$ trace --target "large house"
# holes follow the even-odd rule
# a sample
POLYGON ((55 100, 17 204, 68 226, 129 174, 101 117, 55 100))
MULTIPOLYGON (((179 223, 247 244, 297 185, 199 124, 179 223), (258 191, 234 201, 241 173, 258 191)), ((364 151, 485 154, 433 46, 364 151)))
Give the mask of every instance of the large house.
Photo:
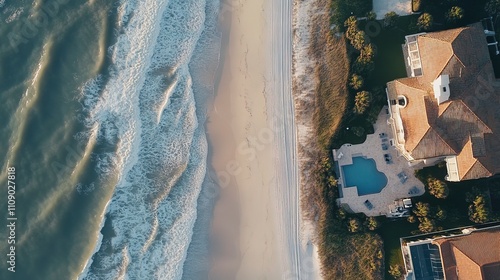
POLYGON ((390 122, 393 132, 393 144, 406 159, 412 164, 432 165, 445 159, 448 171, 447 181, 457 181, 475 179, 492 176, 500 173, 500 81, 495 79, 493 68, 489 53, 487 38, 494 32, 486 30, 480 22, 466 27, 431 33, 423 33, 407 36, 403 49, 408 77, 389 82, 386 87, 390 111, 390 122))
POLYGON ((402 240, 402 249, 407 273, 405 279, 406 280, 498 280, 500 276, 500 226, 481 229, 468 228, 457 234, 427 239, 412 241, 402 240))

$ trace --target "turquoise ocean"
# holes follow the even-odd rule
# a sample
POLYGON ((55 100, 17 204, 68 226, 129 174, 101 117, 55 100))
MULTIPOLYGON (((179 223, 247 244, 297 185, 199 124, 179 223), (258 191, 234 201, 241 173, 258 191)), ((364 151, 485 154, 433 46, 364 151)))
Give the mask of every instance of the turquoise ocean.
POLYGON ((205 279, 208 267, 208 232, 212 202, 217 191, 208 178, 207 165, 208 150, 204 125, 207 105, 213 97, 215 76, 221 46, 217 26, 220 2, 215 0, 0 0, 0 208, 0 279, 39 280, 88 279, 205 279), (15 167, 15 272, 10 272, 8 236, 12 233, 8 227, 8 169, 15 167))

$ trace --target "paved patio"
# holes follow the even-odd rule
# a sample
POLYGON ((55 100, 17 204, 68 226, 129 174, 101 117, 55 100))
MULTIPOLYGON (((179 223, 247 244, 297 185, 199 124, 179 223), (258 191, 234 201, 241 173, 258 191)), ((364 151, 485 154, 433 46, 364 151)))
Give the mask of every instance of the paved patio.
POLYGON ((377 19, 383 19, 386 13, 393 11, 397 14, 401 16, 406 15, 408 15, 412 13, 411 4, 411 0, 373 0, 373 10, 376 14, 377 15, 377 19))
POLYGON ((385 106, 378 117, 376 124, 374 125, 375 133, 367 136, 366 141, 362 144, 356 145, 346 144, 337 150, 333 150, 334 158, 340 170, 342 166, 352 164, 352 157, 361 156, 368 158, 374 159, 378 170, 386 175, 388 180, 387 184, 380 193, 358 196, 358 192, 356 187, 346 187, 344 184, 343 172, 339 172, 339 186, 341 193, 341 197, 336 201, 340 204, 345 204, 354 212, 358 213, 362 212, 369 216, 374 216, 385 215, 389 209, 389 205, 393 204, 394 200, 422 195, 425 191, 424 185, 418 179, 414 177, 414 168, 409 165, 405 158, 399 155, 397 150, 391 146, 392 133, 390 127, 387 123, 389 116, 385 106), (374 207, 370 210, 366 207, 364 203, 368 199, 374 207), (384 154, 389 154, 392 159, 391 163, 387 163, 384 154), (382 149, 382 143, 387 144, 387 150, 382 149), (406 176, 406 180, 400 178, 403 171, 406 176))

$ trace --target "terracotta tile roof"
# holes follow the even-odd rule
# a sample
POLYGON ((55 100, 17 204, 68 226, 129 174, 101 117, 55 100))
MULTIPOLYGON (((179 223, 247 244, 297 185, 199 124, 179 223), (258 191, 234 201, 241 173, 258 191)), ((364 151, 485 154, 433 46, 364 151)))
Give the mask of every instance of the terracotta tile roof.
POLYGON ((500 274, 500 227, 474 231, 467 235, 437 239, 432 242, 439 246, 445 275, 447 280, 475 279, 480 280, 496 280, 500 274))
POLYGON ((447 142, 431 127, 430 127, 427 132, 424 136, 418 143, 416 147, 411 151, 412 154, 415 159, 422 159, 436 157, 440 156, 444 154, 454 154, 455 152, 447 142))
POLYGON ((428 88, 433 87, 429 84, 436 79, 447 65, 449 61, 453 55, 453 50, 451 44, 448 42, 444 41, 431 37, 428 35, 422 35, 417 38, 422 65, 423 76, 419 77, 420 82, 428 88), (427 62, 432 61, 432 64, 427 62))
POLYGON ((475 179, 500 173, 500 109, 500 80, 495 79, 482 25, 479 23, 466 27, 421 35, 417 38, 423 70, 423 76, 399 79, 388 83, 387 88, 390 98, 394 99, 401 95, 407 98, 407 106, 399 108, 404 130, 405 149, 416 159, 456 155, 459 168, 460 179, 475 179), (432 82, 438 77, 445 74, 450 76, 450 99, 439 105, 433 94, 432 82))
POLYGON ((453 255, 455 260, 455 274, 459 280, 464 279, 470 279, 481 280, 482 276, 481 267, 477 264, 460 250, 452 244, 451 248, 452 248, 453 255))

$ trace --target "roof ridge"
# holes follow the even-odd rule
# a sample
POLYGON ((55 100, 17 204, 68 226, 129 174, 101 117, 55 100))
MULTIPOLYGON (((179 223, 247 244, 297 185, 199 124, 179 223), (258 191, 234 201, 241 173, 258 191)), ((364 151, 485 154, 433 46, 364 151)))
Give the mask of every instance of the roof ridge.
MULTIPOLYGON (((425 124, 427 125, 427 129, 425 133, 423 133, 421 137, 418 139, 417 144, 412 150, 413 151, 422 143, 422 139, 427 135, 432 127, 430 123, 429 122, 428 116, 426 116, 426 120, 425 124)), ((424 105, 424 108, 427 108, 426 101, 425 103, 425 96, 423 96, 422 99, 424 99, 423 101, 424 105)), ((420 90, 426 93, 427 93, 426 91, 422 90, 420 90)))
POLYGON ((481 161, 477 158, 475 158, 476 160, 469 170, 468 171, 464 176, 465 177, 470 171, 471 173, 472 168, 477 164, 481 165, 481 169, 482 168, 488 172, 490 177, 491 176, 493 175, 491 171, 483 165, 481 161))
MULTIPOLYGON (((472 170, 475 165, 476 167, 476 164, 480 164, 483 169, 487 171, 490 175, 490 176, 493 175, 491 171, 483 165, 481 161, 477 158, 472 155, 472 157, 474 160, 474 161, 470 166, 465 172, 462 178, 465 178, 472 170)), ((468 140, 466 145, 470 143, 471 149, 472 151, 472 138, 470 134, 469 135, 469 140, 468 140)), ((460 173, 460 170, 459 171, 460 173)))
POLYGON ((445 30, 434 32, 423 34, 422 37, 433 39, 439 41, 450 44, 455 41, 455 40, 463 31, 467 29, 467 27, 460 27, 458 28, 445 30), (460 31, 455 33, 457 34, 453 36, 450 42, 440 39, 436 38, 432 36, 428 36, 426 35, 431 35, 439 33, 446 33, 444 32, 452 33, 448 31, 450 31, 453 31, 459 29, 460 31))
POLYGON ((452 58, 451 56, 450 60, 454 57, 458 60, 463 67, 466 68, 466 67, 463 62, 464 61, 460 61, 462 60, 456 55, 454 51, 453 52, 452 58))
MULTIPOLYGON (((469 174, 472 168, 476 163, 479 160, 473 156, 471 157, 475 160, 474 161, 465 172, 463 176, 459 176, 462 178, 463 178, 469 174)), ((465 145, 460 152, 460 154, 462 153, 466 146, 470 144, 470 148, 472 151, 472 140, 470 134, 469 135, 469 139, 465 145)), ((460 175, 460 170, 458 170, 458 171, 460 175)))
POLYGON ((427 124, 428 126, 426 132, 418 139, 417 144, 410 152, 413 152, 417 147, 421 145, 422 141, 423 138, 424 140, 424 137, 428 134, 431 129, 431 127, 428 123, 427 121, 427 124))
MULTIPOLYGON (((455 53, 453 47, 451 47, 452 53, 452 54, 448 60, 447 61, 443 68, 439 73, 437 77, 434 78, 435 81, 439 76, 443 74, 444 69, 448 66, 453 58, 457 58, 458 63, 459 61, 463 68, 467 68, 466 67, 462 61, 460 59, 455 53)), ((446 75, 448 75, 447 73, 446 75)), ((450 44, 451 46, 451 43, 450 44)))
POLYGON ((432 129, 441 140, 453 151, 458 154, 458 151, 457 151, 452 147, 450 145, 437 131, 438 130, 436 130, 431 126, 432 129))
POLYGON ((411 88, 422 92, 425 93, 427 93, 427 91, 418 87, 415 87, 406 83, 402 82, 404 79, 405 81, 408 80, 415 81, 420 84, 418 81, 419 80, 415 77, 404 77, 406 78, 401 78, 393 81, 400 83, 400 84, 411 88))
POLYGON ((439 39, 433 36, 426 36, 427 34, 431 34, 433 33, 428 33, 421 36, 426 38, 431 39, 442 42, 448 45, 451 50, 452 55, 450 57, 446 62, 443 68, 438 72, 438 76, 433 79, 434 80, 441 75, 444 69, 448 66, 450 62, 453 57, 456 57, 457 59, 462 65, 465 69, 465 66, 461 60, 456 55, 452 44, 463 31, 467 29, 467 27, 460 27, 460 28, 445 30, 437 32, 436 33, 444 32, 459 29, 461 30, 455 34, 454 35, 449 42, 441 39, 439 39))
POLYGON ((471 109, 462 99, 458 99, 453 101, 458 101, 462 103, 482 124, 488 129, 488 132, 486 133, 493 133, 492 129, 486 124, 483 121, 476 113, 472 110, 471 109))
MULTIPOLYGON (((429 114, 425 114, 427 115, 427 122, 432 130, 433 130, 442 142, 445 143, 448 148, 458 154, 458 151, 453 148, 441 135, 429 122, 429 114)), ((440 114, 439 113, 439 104, 438 107, 438 112, 437 119, 439 119, 439 118, 450 106, 450 104, 448 104, 444 111, 440 114)), ((427 110, 427 103, 424 102, 424 105, 427 110)), ((422 138, 423 140, 423 137, 422 138)))
POLYGON ((438 77, 442 75, 442 73, 446 67, 447 66, 448 66, 451 60, 455 55, 454 50, 453 52, 453 47, 451 47, 451 43, 450 42, 450 46, 452 54, 449 59, 448 59, 444 65, 444 66, 438 73, 436 77, 433 77, 433 81, 435 81, 438 77))
POLYGON ((452 240, 450 240, 451 245, 459 251, 470 260, 474 263, 480 268, 483 267, 471 258, 471 257, 458 247, 457 248, 452 240))

